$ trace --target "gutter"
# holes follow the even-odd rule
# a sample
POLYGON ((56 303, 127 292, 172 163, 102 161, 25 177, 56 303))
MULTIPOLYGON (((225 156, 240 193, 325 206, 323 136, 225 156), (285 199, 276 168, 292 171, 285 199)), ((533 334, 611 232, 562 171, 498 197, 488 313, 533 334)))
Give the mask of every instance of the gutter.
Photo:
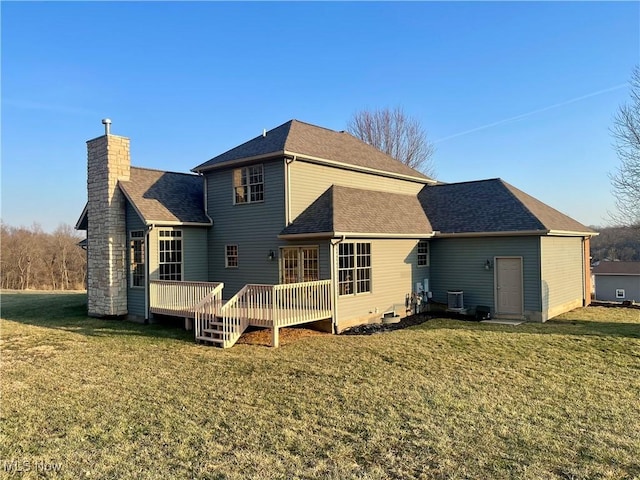
POLYGON ((279 239, 287 240, 329 238, 344 237, 354 238, 393 239, 415 239, 413 238, 425 239, 432 238, 437 235, 437 232, 427 233, 402 233, 398 234, 370 233, 364 232, 360 233, 350 232, 315 232, 313 233, 291 234, 282 234, 278 235, 279 239))

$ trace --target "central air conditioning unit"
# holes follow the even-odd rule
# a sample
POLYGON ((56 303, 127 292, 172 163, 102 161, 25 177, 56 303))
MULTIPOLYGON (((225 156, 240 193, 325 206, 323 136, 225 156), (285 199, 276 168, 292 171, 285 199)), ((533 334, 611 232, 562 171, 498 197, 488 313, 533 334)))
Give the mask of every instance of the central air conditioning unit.
POLYGON ((463 313, 465 312, 463 296, 463 291, 447 291, 447 311, 459 313, 463 313))

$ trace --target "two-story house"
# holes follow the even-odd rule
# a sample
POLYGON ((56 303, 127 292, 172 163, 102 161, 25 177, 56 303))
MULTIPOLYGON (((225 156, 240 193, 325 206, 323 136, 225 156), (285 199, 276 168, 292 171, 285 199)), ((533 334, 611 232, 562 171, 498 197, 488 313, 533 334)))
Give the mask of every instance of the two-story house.
POLYGON ((462 292, 465 311, 488 306, 493 316, 542 321, 589 302, 589 239, 594 231, 499 179, 447 184, 436 182, 344 132, 337 132, 293 119, 195 167, 192 175, 130 167, 129 139, 110 134, 108 122, 106 134, 88 142, 88 203, 76 227, 88 231, 88 307, 90 315, 146 318, 162 313, 196 318, 196 336, 200 339, 235 339, 248 324, 273 327, 275 344, 279 326, 323 320, 335 333, 355 324, 380 321, 383 316, 405 314, 407 297, 421 289, 434 302, 448 303, 452 292, 462 292))

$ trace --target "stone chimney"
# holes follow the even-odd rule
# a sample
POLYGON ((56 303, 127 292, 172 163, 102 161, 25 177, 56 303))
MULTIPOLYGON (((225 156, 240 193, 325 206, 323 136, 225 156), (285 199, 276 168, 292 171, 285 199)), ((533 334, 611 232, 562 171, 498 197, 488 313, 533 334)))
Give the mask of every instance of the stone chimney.
POLYGON ((87 232, 88 246, 87 274, 88 312, 90 316, 100 317, 123 316, 127 314, 126 211, 125 199, 117 184, 119 180, 129 180, 130 168, 129 138, 110 135, 110 120, 106 119, 101 122, 105 125, 105 135, 87 141, 88 159, 88 179, 87 183, 88 195, 88 228, 87 232))

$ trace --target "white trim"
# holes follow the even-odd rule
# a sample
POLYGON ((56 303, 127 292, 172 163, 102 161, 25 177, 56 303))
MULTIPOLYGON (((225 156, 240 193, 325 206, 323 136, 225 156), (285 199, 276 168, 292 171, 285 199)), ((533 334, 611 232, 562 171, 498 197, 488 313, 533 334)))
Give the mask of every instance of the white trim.
POLYGON ((548 233, 549 236, 590 236, 588 237, 600 235, 599 234, 598 232, 586 232, 574 231, 554 230, 549 230, 548 233))
POLYGON ((285 155, 285 151, 277 151, 270 153, 237 159, 236 159, 218 163, 205 167, 200 168, 200 166, 195 168, 191 169, 192 172, 201 173, 205 172, 209 170, 217 169, 226 167, 231 166, 238 167, 254 162, 258 160, 266 160, 281 157, 285 155))
POLYGON ((129 230, 128 241, 128 263, 129 277, 128 288, 135 289, 141 289, 146 288, 146 274, 148 259, 146 251, 147 235, 146 231, 143 229, 133 229, 129 230), (133 241, 142 241, 142 250, 144 270, 143 285, 134 285, 133 258, 133 241), (142 233, 142 236, 133 237, 132 233, 142 233))
POLYGON ((231 170, 232 182, 232 205, 244 205, 260 203, 264 203, 265 199, 265 170, 263 162, 262 163, 254 164, 237 167, 231 170), (261 171, 261 183, 257 183, 251 184, 249 170, 254 167, 260 167, 261 171), (262 185, 262 198, 259 200, 251 201, 251 185, 262 185), (240 170, 240 176, 242 180, 242 174, 245 169, 247 170, 246 177, 247 181, 247 185, 235 185, 235 172, 240 170), (236 188, 246 188, 246 196, 247 200, 243 202, 238 202, 237 199, 236 188))
POLYGON ((238 269, 239 267, 239 245, 237 244, 225 244, 224 254, 225 262, 225 269, 238 269), (235 257, 236 259, 236 265, 229 265, 229 262, 228 247, 235 247, 236 251, 235 257))
POLYGON ((328 232, 315 232, 313 233, 291 234, 282 234, 278 235, 278 239, 291 240, 297 240, 323 238, 325 239, 332 238, 343 238, 341 237, 368 239, 427 239, 435 237, 433 233, 425 234, 411 233, 403 234, 367 233, 328 232))
POLYGON ((161 278, 161 274, 160 269, 161 265, 177 265, 178 262, 166 262, 162 263, 160 259, 161 253, 160 242, 164 239, 160 237, 162 232, 180 232, 180 236, 173 236, 165 237, 165 239, 168 238, 180 239, 180 246, 181 244, 180 253, 181 260, 179 263, 180 265, 180 280, 172 279, 168 279, 174 281, 184 281, 185 272, 184 271, 184 230, 177 228, 165 228, 159 227, 157 228, 158 254, 158 269, 157 280, 169 280, 161 278))
POLYGON ((430 245, 428 241, 424 240, 419 240, 417 244, 417 257, 416 264, 417 268, 425 268, 430 267, 430 245), (423 244, 427 246, 426 259, 426 263, 424 264, 420 264, 420 245, 423 244))

